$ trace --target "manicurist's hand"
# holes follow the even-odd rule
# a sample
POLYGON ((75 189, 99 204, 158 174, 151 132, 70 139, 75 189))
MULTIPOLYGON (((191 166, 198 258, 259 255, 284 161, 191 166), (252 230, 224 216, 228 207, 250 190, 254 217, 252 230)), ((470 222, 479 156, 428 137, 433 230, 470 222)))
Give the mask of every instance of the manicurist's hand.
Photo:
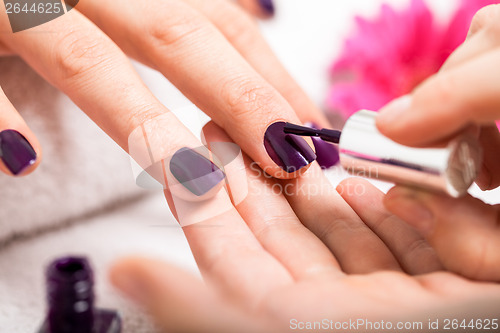
MULTIPOLYGON (((45 24, 12 34, 6 12, 0 13, 0 52, 20 56, 46 79, 65 93, 124 149, 129 150, 129 135, 148 120, 169 114, 168 110, 157 101, 140 80, 127 59, 129 56, 161 72, 229 134, 232 139, 269 174, 278 178, 293 178, 309 167, 316 157, 310 141, 298 137, 291 141, 284 138, 281 121, 310 121, 326 127, 326 119, 288 74, 261 37, 256 24, 244 10, 230 0, 156 0, 148 1, 126 0, 119 3, 111 0, 86 0, 79 3, 74 10, 45 24)), ((10 174, 21 175, 31 172, 40 161, 41 149, 36 138, 4 95, 0 93, 0 137, 2 170, 10 174)), ((163 128, 151 129, 160 134, 165 156, 156 156, 159 160, 173 154, 183 146, 195 147, 199 145, 175 117, 164 116, 163 128)), ((261 16, 269 16, 274 9, 271 1, 241 1, 248 9, 261 16)))
MULTIPOLYGON (((244 162, 228 164, 226 169, 229 196, 209 202, 187 203, 186 207, 180 199, 166 191, 166 196, 183 229, 205 282, 173 265, 156 260, 134 257, 119 261, 110 272, 113 283, 134 301, 149 311, 165 332, 277 332, 296 331, 301 322, 328 319, 335 321, 362 318, 403 318, 417 314, 434 318, 436 310, 483 297, 500 297, 500 286, 472 283, 450 273, 440 272, 442 267, 434 251, 418 232, 383 208, 383 194, 367 182, 353 179, 343 182, 335 191, 316 164, 308 172, 298 179, 280 181, 270 178, 252 166, 250 159, 243 155, 244 162), (193 215, 199 216, 202 211, 210 215, 203 221, 188 225, 183 224, 193 215), (240 202, 233 207, 230 203, 225 211, 223 201, 240 202)), ((212 152, 222 152, 229 139, 216 125, 210 124, 203 130, 212 152)))
MULTIPOLYGON (((500 135, 494 121, 500 119, 500 14, 500 5, 493 5, 483 8, 474 18, 467 41, 450 57, 440 72, 426 81, 410 95, 395 101, 384 108, 376 121, 381 132, 390 138, 403 144, 415 146, 423 146, 448 140, 452 136, 470 127, 480 128, 479 138, 484 154, 484 162, 477 183, 483 190, 496 189, 500 184, 500 135)), ((500 282, 500 206, 488 205, 468 195, 457 200, 443 195, 429 193, 397 186, 388 193, 385 202, 387 208, 419 230, 433 247, 446 268, 470 278, 500 282)))

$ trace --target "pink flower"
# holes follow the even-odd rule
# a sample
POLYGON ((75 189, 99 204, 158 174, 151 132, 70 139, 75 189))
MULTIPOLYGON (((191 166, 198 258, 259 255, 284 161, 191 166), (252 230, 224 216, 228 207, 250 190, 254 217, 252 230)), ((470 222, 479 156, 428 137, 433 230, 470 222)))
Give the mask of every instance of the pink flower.
POLYGON ((447 24, 437 22, 430 9, 423 0, 411 0, 409 8, 397 11, 387 5, 383 5, 379 16, 373 20, 357 17, 357 30, 346 42, 340 56, 331 69, 333 84, 326 103, 330 110, 340 113, 345 119, 360 109, 377 110, 393 99, 408 93, 426 78, 436 72, 448 57, 465 39, 473 16, 481 7, 498 2, 490 0, 460 0, 458 8, 447 24))

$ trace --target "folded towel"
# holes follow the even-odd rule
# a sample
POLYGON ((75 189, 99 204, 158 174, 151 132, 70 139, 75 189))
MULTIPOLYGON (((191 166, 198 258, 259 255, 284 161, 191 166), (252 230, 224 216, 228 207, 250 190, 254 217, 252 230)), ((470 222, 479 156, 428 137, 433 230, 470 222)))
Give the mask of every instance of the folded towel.
POLYGON ((123 333, 158 333, 149 317, 139 308, 130 301, 122 296, 120 292, 111 286, 108 277, 110 263, 130 254, 156 258, 176 264, 196 274, 196 265, 181 228, 170 213, 161 192, 148 197, 141 200, 134 200, 113 210, 80 219, 71 226, 14 242, 0 250, 0 333, 35 333, 40 326, 47 311, 45 295, 44 271, 48 263, 57 257, 71 255, 84 255, 90 260, 95 276, 96 307, 118 310, 123 320, 123 333))
POLYGON ((41 143, 43 151, 43 161, 39 168, 31 175, 17 179, 0 173, 0 244, 7 242, 17 236, 35 233, 43 229, 56 227, 71 219, 106 207, 121 200, 144 194, 135 184, 128 155, 118 146, 63 94, 47 83, 19 58, 15 57, 0 58, 0 85, 11 102, 22 115, 41 143))
MULTIPOLYGON (((16 179, 0 173, 0 287, 0 331, 15 333, 34 332, 41 322, 46 311, 44 295, 43 272, 45 265, 55 257, 73 254, 87 255, 96 270, 98 305, 119 310, 124 320, 124 332, 149 333, 156 331, 149 318, 133 305, 119 296, 107 281, 109 263, 126 254, 139 254, 164 258, 196 271, 196 266, 181 229, 170 214, 162 193, 158 191, 144 200, 138 199, 152 193, 136 187, 129 156, 117 145, 62 93, 47 83, 18 57, 0 58, 0 85, 12 103, 22 115, 41 143, 43 151, 43 162, 33 174, 16 179)), ((192 116, 196 110, 188 110, 191 104, 160 74, 135 63, 136 69, 155 95, 173 110, 186 110, 181 117, 192 116)), ((194 123, 200 122, 194 116, 194 123)))

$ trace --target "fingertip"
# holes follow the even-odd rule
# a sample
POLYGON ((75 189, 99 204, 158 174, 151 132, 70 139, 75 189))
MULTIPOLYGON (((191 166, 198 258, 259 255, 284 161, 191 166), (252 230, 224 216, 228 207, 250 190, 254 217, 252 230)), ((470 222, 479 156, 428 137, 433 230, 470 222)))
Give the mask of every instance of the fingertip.
POLYGON ((124 269, 124 261, 125 260, 121 259, 118 261, 113 263, 110 267, 108 271, 108 278, 111 283, 116 287, 119 289, 121 289, 120 277, 122 276, 122 272, 126 272, 126 265, 124 269))
POLYGON ((397 215, 401 209, 401 203, 411 201, 420 201, 422 194, 421 190, 400 185, 396 185, 389 190, 384 197, 383 202, 386 209, 397 215))
POLYGON ((145 281, 144 272, 144 264, 148 259, 137 257, 126 257, 128 258, 121 259, 114 263, 109 270, 109 279, 111 283, 128 297, 134 301, 140 303, 145 303, 148 298, 146 295, 148 282, 145 281))
MULTIPOLYGON (((274 178, 286 180, 298 178, 310 169, 312 164, 316 159, 316 155, 313 149, 314 145, 309 138, 293 137, 293 144, 290 144, 290 140, 281 139, 286 135, 280 130, 273 131, 272 124, 265 133, 265 148, 268 155, 263 157, 263 163, 256 163, 256 165, 268 175, 274 178)), ((203 127, 201 136, 204 144, 212 150, 211 143, 216 142, 225 142, 233 144, 235 143, 224 130, 214 122, 210 121, 203 127)), ((217 150, 211 152, 216 154, 217 150)), ((275 124, 282 124, 281 121, 275 124)))
POLYGON ((440 194, 429 192, 418 188, 401 185, 396 185, 389 190, 385 196, 387 200, 396 200, 403 197, 408 198, 412 198, 417 199, 423 201, 431 199, 432 197, 439 196, 440 194))
POLYGON ((386 137, 398 143, 409 146, 416 147, 421 147, 438 143, 446 139, 451 135, 461 130, 466 122, 458 117, 450 117, 447 107, 443 101, 450 99, 442 93, 441 95, 432 90, 436 80, 437 79, 431 78, 414 91, 412 95, 405 95, 391 102, 379 110, 376 120, 376 127, 386 137))
POLYGON ((37 170, 42 161, 42 154, 40 148, 39 148, 37 149, 36 150, 36 159, 33 164, 31 164, 24 169, 23 169, 17 174, 13 174, 12 172, 8 171, 9 172, 8 174, 15 177, 22 177, 27 176, 31 174, 37 170))
POLYGON ((349 196, 352 192, 346 190, 348 189, 356 186, 363 182, 367 182, 366 181, 360 178, 354 177, 350 177, 343 180, 337 185, 336 189, 339 194, 343 197, 345 196, 349 196))
POLYGON ((352 179, 354 178, 348 178, 343 180, 336 186, 336 190, 339 195, 349 204, 350 204, 352 197, 352 191, 349 190, 352 189, 354 180, 352 179))
POLYGON ((289 134, 285 132, 286 121, 282 120, 272 122, 268 125, 264 133, 263 144, 267 156, 262 156, 260 159, 263 170, 269 175, 279 179, 291 179, 296 178, 308 170, 312 163, 318 159, 311 138, 306 138, 293 134, 289 134))
POLYGON ((426 238, 434 232, 436 221, 434 212, 429 207, 428 203, 422 197, 422 193, 413 189, 410 189, 402 187, 395 187, 389 191, 382 201, 387 210, 407 223, 412 226, 417 230, 426 238))
POLYGON ((143 257, 137 256, 130 256, 119 259, 112 264, 109 270, 109 277, 111 282, 118 287, 120 287, 122 282, 121 277, 137 273, 137 272, 142 270, 142 266, 150 260, 143 257))
POLYGON ((390 137, 398 135, 405 127, 408 116, 412 105, 413 99, 411 95, 405 95, 396 99, 389 103, 380 110, 376 119, 376 125, 379 130, 385 135, 390 137))
POLYGON ((336 191, 340 194, 342 195, 344 192, 344 186, 347 181, 347 179, 346 179, 342 181, 336 186, 336 191))
POLYGON ((404 186, 402 186, 396 185, 389 189, 386 195, 387 198, 394 198, 396 197, 405 195, 414 192, 408 188, 404 186))
POLYGON ((290 172, 278 166, 275 166, 271 165, 266 167, 262 167, 263 172, 267 175, 274 178, 284 180, 289 180, 298 178, 302 176, 307 172, 309 171, 312 165, 312 161, 311 163, 303 167, 296 171, 292 172, 290 172))
POLYGON ((275 16, 276 9, 274 0, 238 0, 239 4, 249 13, 254 16, 260 19, 269 19, 275 16))
POLYGON ((34 134, 27 129, 22 130, 12 129, 6 129, 0 132, 0 170, 6 174, 11 176, 20 177, 25 176, 33 172, 37 168, 41 161, 42 154, 40 145, 34 134))
POLYGON ((340 181, 342 182, 338 185, 342 184, 343 186, 350 185, 367 185, 374 186, 368 180, 360 177, 350 177, 340 181))

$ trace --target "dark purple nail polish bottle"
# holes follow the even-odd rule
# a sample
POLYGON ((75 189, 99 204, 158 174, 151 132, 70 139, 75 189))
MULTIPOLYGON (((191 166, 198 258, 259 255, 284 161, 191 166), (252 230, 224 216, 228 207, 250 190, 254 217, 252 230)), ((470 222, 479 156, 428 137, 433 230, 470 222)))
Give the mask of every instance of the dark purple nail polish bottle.
POLYGON ((47 317, 38 333, 121 333, 121 320, 118 314, 114 311, 94 308, 93 276, 93 272, 87 259, 82 257, 65 257, 53 261, 48 267, 46 273, 46 283, 48 307, 49 307, 47 317))

